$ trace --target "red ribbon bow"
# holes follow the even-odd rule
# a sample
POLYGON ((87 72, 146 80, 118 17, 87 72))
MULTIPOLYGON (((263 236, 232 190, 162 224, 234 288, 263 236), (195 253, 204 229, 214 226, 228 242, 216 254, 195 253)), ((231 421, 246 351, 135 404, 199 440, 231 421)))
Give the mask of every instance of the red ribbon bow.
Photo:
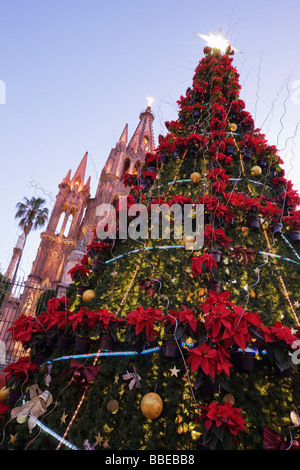
POLYGON ((79 361, 75 359, 71 359, 70 366, 71 367, 67 369, 61 374, 60 379, 68 372, 72 373, 73 375, 74 380, 77 384, 78 380, 78 376, 83 379, 88 384, 94 381, 96 378, 100 370, 100 366, 95 365, 91 365, 87 366, 83 364, 79 361))

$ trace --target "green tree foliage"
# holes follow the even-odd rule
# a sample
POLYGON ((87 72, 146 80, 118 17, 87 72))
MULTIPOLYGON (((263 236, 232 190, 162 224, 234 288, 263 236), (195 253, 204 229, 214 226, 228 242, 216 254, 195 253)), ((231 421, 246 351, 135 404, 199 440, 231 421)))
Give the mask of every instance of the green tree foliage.
MULTIPOLYGON (((167 134, 159 137, 158 148, 152 156, 148 154, 138 179, 126 175, 126 184, 133 184, 128 206, 140 201, 149 208, 154 202, 205 204, 204 246, 198 251, 187 250, 185 240, 175 238, 172 231, 170 239, 123 240, 118 238, 111 244, 95 237, 81 263, 72 272, 77 286, 80 279, 95 294, 88 303, 84 296, 71 294, 69 307, 51 305, 52 319, 57 317, 66 331, 74 333, 75 322, 63 323, 64 319, 76 314, 90 325, 91 353, 99 351, 99 337, 94 312, 113 313, 120 320, 115 356, 85 357, 78 358, 84 366, 101 367, 88 386, 81 368, 72 371, 69 355, 74 353, 73 344, 63 351, 56 347, 49 352, 48 359, 52 366, 50 383, 46 386, 55 400, 43 417, 43 423, 58 434, 68 440, 81 449, 88 443, 98 449, 196 450, 204 443, 212 448, 265 449, 264 430, 267 426, 289 443, 290 412, 299 406, 299 375, 291 360, 293 338, 297 338, 300 264, 299 247, 293 240, 299 230, 299 196, 285 176, 277 149, 267 143, 264 135, 258 130, 239 95, 240 88, 237 70, 232 66, 233 52, 229 47, 225 54, 207 47, 196 69, 191 86, 179 100, 178 120, 166 123, 167 134), (141 398, 153 391, 163 399, 163 410, 157 418, 149 419, 141 412, 141 398), (122 355, 138 348, 134 341, 142 336, 146 323, 151 335, 144 348, 159 347, 154 352, 122 355), (162 345, 166 334, 181 346, 178 358, 164 357, 162 345), (233 424, 225 414, 209 413, 211 426, 204 427, 201 413, 208 410, 233 410, 238 418, 233 424), (254 355, 254 369, 242 371, 238 362, 244 349, 254 355), (128 314, 133 312, 137 320, 136 335, 128 334, 128 314), (259 216, 258 228, 251 228, 249 218, 259 216), (99 270, 92 268, 91 262, 96 259, 104 261, 99 270), (119 403, 112 413, 107 406, 112 399, 119 403), (274 232, 274 223, 280 223, 280 231, 274 232), (210 386, 217 386, 213 394, 207 393, 210 386), (216 259, 216 248, 220 251, 221 259, 216 259), (63 413, 67 413, 66 423, 62 419, 63 413), (244 419, 247 432, 242 431, 244 419)), ((50 435, 37 429, 30 435, 26 423, 20 425, 11 420, 5 429, 4 446, 19 449, 52 449, 61 444, 50 435), (9 436, 17 434, 15 442, 9 444, 9 436)), ((44 391, 47 369, 45 365, 41 372, 33 372, 29 384, 38 383, 44 391)), ((135 217, 130 217, 129 224, 135 224, 135 217)))

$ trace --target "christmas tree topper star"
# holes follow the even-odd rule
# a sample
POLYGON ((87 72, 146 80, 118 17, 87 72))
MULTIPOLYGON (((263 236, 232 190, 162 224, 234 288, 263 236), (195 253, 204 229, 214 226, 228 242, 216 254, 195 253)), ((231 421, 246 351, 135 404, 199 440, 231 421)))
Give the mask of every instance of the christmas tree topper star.
MULTIPOLYGON (((193 33, 195 34, 206 41, 208 46, 212 48, 216 48, 221 50, 221 52, 225 52, 229 45, 229 40, 226 39, 222 37, 222 31, 220 28, 218 35, 214 35, 210 32, 209 35, 205 35, 197 33, 193 33)), ((231 47, 235 52, 239 52, 240 54, 240 51, 231 46, 231 47)))
POLYGON ((148 103, 148 107, 152 107, 151 106, 154 101, 154 98, 150 96, 151 97, 148 97, 146 98, 148 103))

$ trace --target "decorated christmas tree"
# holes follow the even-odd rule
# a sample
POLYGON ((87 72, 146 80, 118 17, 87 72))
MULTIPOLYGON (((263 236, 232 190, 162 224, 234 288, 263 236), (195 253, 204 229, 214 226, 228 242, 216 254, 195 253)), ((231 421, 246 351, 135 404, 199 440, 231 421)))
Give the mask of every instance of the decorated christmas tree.
POLYGON ((25 449, 170 450, 297 448, 300 442, 298 413, 300 385, 298 367, 300 253, 300 213, 297 209, 300 199, 291 182, 286 179, 282 161, 275 146, 269 145, 240 98, 239 74, 232 64, 235 51, 229 46, 223 51, 218 47, 205 46, 203 57, 196 68, 191 86, 179 100, 178 119, 166 123, 167 133, 161 136, 155 153, 146 155, 145 163, 139 175, 125 175, 125 184, 131 186, 131 194, 126 200, 126 218, 121 202, 111 214, 116 217, 95 228, 93 240, 80 264, 70 270, 74 284, 69 289, 66 298, 50 298, 46 311, 36 317, 21 316, 12 327, 12 336, 24 346, 25 356, 6 370, 10 397, 1 403, 3 435, 1 448, 25 449), (178 230, 189 222, 194 231, 188 233, 178 230))

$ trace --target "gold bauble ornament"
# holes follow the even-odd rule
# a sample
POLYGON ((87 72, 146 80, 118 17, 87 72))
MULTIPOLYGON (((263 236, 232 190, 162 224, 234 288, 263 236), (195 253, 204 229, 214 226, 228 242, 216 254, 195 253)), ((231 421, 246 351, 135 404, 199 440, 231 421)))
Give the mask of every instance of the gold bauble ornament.
POLYGON ((193 172, 190 177, 192 183, 199 183, 201 181, 201 177, 200 173, 196 172, 193 172))
POLYGON ((9 394, 10 390, 11 389, 7 388, 4 386, 0 391, 0 401, 2 401, 6 402, 8 399, 9 394))
POLYGON ((116 412, 118 410, 119 406, 119 404, 117 400, 113 399, 112 399, 110 400, 109 400, 106 406, 108 411, 112 413, 116 412))
POLYGON ((195 237, 191 236, 184 236, 182 240, 183 245, 186 250, 193 250, 193 244, 194 244, 196 240, 195 237))
POLYGON ((237 129, 237 125, 235 123, 231 123, 230 122, 229 127, 232 132, 235 132, 237 129))
POLYGON ((25 412, 25 414, 22 414, 18 415, 16 419, 19 424, 22 424, 26 422, 28 418, 28 416, 25 412))
POLYGON ((82 295, 82 300, 85 302, 90 302, 95 296, 96 295, 94 290, 90 289, 89 289, 85 291, 84 292, 82 295))
POLYGON ((257 166, 253 166, 251 169, 251 174, 255 176, 259 176, 262 172, 262 171, 261 167, 257 166))
POLYGON ((235 399, 234 401, 234 396, 231 394, 229 393, 224 396, 222 401, 224 402, 222 403, 230 402, 233 406, 235 399))
POLYGON ((298 413, 294 411, 293 410, 290 414, 290 418, 292 422, 295 426, 300 426, 300 419, 298 413))
POLYGON ((148 419, 155 419, 159 417, 163 409, 163 403, 161 397, 157 394, 153 392, 147 394, 142 398, 141 403, 141 410, 143 415, 148 419))

